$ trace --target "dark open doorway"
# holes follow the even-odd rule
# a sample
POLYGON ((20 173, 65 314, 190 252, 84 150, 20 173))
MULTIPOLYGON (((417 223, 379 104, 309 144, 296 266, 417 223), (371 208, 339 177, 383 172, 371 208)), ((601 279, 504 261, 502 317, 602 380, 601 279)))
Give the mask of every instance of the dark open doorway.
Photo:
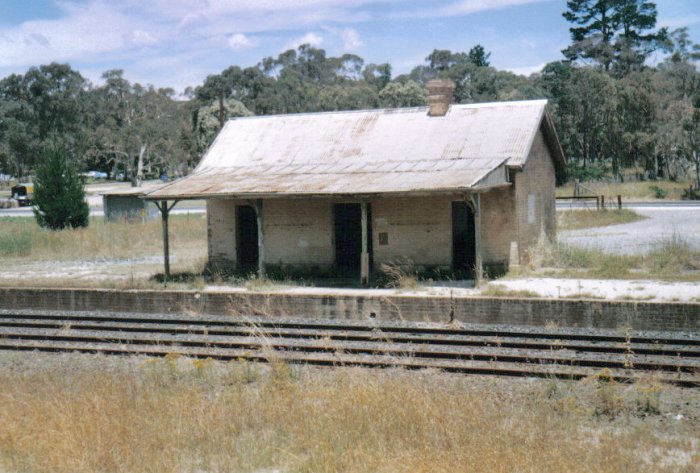
MULTIPOLYGON (((335 260, 336 266, 343 275, 350 276, 354 276, 359 275, 361 264, 362 242, 362 213, 361 204, 357 203, 348 203, 346 204, 334 204, 333 210, 334 214, 335 260)), ((367 218, 368 248, 370 267, 372 266, 372 251, 371 208, 370 204, 367 204, 367 218)))
POLYGON ((453 245, 452 257, 453 261, 453 270, 457 276, 470 278, 474 278, 474 270, 476 263, 475 236, 475 223, 473 210, 468 206, 466 202, 452 202, 452 223, 453 245))
POLYGON ((257 271, 259 254, 258 249, 258 237, 257 218, 256 213, 253 207, 247 205, 236 207, 236 234, 238 267, 240 271, 247 273, 257 271))

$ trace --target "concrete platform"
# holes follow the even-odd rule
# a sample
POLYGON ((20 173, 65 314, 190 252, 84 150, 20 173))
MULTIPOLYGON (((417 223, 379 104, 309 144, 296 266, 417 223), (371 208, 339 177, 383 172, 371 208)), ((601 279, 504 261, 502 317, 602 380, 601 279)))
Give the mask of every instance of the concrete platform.
POLYGON ((521 326, 533 326, 599 328, 618 330, 643 330, 700 333, 700 303, 520 298, 387 294, 358 290, 332 294, 310 290, 303 293, 280 292, 220 291, 121 290, 95 289, 0 288, 0 309, 26 309, 190 314, 194 317, 201 314, 241 316, 292 317, 339 320, 375 320, 456 323, 503 324, 521 326))

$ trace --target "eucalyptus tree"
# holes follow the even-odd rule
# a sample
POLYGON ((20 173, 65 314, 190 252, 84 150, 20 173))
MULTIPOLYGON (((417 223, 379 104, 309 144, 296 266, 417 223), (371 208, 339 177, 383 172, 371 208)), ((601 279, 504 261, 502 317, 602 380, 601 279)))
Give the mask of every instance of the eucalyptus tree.
POLYGON ((84 113, 89 82, 67 64, 53 63, 31 68, 23 75, 14 73, 0 81, 0 97, 2 112, 0 120, 0 137, 4 159, 18 176, 22 177, 33 169, 38 163, 37 159, 44 144, 48 141, 66 148, 72 156, 80 156, 84 148, 84 113))
POLYGON ((131 83, 123 77, 123 70, 111 70, 102 74, 106 84, 93 90, 93 99, 96 106, 93 121, 90 155, 101 160, 111 167, 114 175, 121 167, 125 174, 130 176, 134 185, 139 185, 146 173, 174 172, 187 165, 189 157, 187 150, 181 145, 183 134, 191 125, 190 118, 184 110, 184 105, 174 100, 174 90, 165 88, 157 89, 151 85, 143 86, 137 83, 131 83))

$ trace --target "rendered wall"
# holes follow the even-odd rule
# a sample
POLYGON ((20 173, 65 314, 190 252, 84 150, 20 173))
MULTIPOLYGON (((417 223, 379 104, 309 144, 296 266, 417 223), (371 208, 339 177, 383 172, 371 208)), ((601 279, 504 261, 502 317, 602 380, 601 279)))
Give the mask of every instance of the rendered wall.
POLYGON ((267 264, 282 264, 300 266, 317 266, 326 267, 332 265, 334 260, 333 227, 332 203, 327 200, 290 200, 272 199, 263 202, 265 259, 267 264))
POLYGON ((542 232, 552 241, 555 237, 556 225, 555 189, 556 179, 552 158, 547 147, 541 129, 536 136, 530 153, 522 172, 515 174, 515 203, 519 254, 521 263, 527 261, 528 249, 536 243, 542 232))
POLYGON ((481 216, 482 230, 481 243, 483 263, 487 270, 490 266, 506 268, 508 263, 510 252, 510 243, 517 239, 517 227, 515 211, 515 191, 513 187, 498 189, 481 194, 481 216))
POLYGON ((208 257, 210 268, 214 270, 222 270, 235 268, 236 258, 236 247, 235 202, 231 200, 207 200, 208 257))
POLYGON ((452 252, 451 197, 410 197, 408 198, 392 198, 376 199, 372 201, 372 213, 373 247, 375 268, 382 263, 402 257, 408 258, 417 265, 450 267, 452 263, 452 252), (387 233, 388 244, 382 245, 379 240, 379 233, 387 233))

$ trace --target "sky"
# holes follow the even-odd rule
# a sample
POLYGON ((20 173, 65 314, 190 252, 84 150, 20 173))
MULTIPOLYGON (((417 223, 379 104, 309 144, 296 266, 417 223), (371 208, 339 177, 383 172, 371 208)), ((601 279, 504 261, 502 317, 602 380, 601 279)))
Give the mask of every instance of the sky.
MULTIPOLYGON (((433 49, 467 51, 477 43, 490 52, 492 66, 526 75, 539 71, 544 64, 562 58, 560 51, 570 43, 569 25, 561 15, 566 8, 566 0, 0 0, 0 77, 24 72, 31 67, 52 62, 68 63, 97 85, 101 82, 101 73, 111 69, 124 69, 126 78, 133 82, 173 88, 180 92, 186 87, 200 85, 208 74, 215 74, 232 65, 244 67, 255 65, 264 57, 273 56, 304 43, 323 48, 332 56, 350 53, 359 55, 368 63, 391 63, 394 75, 408 72, 415 66, 421 64, 433 49)), ((700 0, 657 0, 658 27, 688 27, 691 39, 700 43, 700 0)))

